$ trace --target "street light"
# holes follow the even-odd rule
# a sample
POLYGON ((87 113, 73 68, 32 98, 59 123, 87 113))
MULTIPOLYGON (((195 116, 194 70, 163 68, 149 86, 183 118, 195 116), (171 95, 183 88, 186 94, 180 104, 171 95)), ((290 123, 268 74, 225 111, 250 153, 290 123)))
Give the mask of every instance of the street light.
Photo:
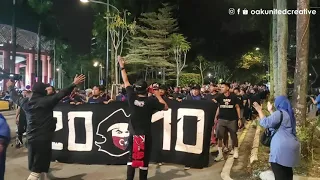
POLYGON ((59 68, 57 68, 56 71, 59 71, 59 68))
POLYGON ((101 4, 107 6, 107 23, 106 40, 106 64, 105 62, 106 74, 105 78, 106 80, 106 89, 108 93, 108 85, 109 69, 109 48, 110 50, 109 46, 110 42, 109 37, 109 21, 110 7, 111 7, 117 11, 120 15, 120 13, 119 9, 109 3, 109 0, 107 0, 107 3, 99 1, 93 0, 79 0, 83 3, 87 3, 91 2, 92 3, 101 4))
POLYGON ((99 84, 102 85, 101 82, 102 79, 103 81, 102 68, 103 70, 102 64, 98 62, 94 62, 93 66, 95 67, 99 67, 99 84))
POLYGON ((108 1, 107 3, 105 2, 93 0, 79 0, 83 3, 90 3, 88 2, 92 3, 101 4, 112 7, 114 9, 119 13, 120 13, 119 9, 109 3, 109 0, 108 1))
POLYGON ((255 50, 258 51, 261 49, 258 47, 256 47, 255 50))
POLYGON ((208 77, 211 78, 212 74, 210 73, 209 72, 208 77))

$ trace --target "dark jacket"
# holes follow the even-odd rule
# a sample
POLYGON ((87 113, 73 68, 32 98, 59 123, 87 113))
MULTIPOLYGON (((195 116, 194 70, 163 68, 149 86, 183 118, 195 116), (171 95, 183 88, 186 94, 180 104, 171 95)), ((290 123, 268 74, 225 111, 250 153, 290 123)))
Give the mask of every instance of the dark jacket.
POLYGON ((70 94, 75 86, 74 83, 68 87, 51 96, 48 96, 43 93, 32 92, 33 93, 30 99, 24 98, 19 97, 17 93, 14 89, 14 87, 9 87, 10 94, 13 101, 15 103, 19 106, 24 110, 26 114, 27 124, 27 138, 29 142, 35 141, 41 141, 52 140, 56 127, 56 121, 53 117, 53 109, 59 102, 62 98, 70 94))

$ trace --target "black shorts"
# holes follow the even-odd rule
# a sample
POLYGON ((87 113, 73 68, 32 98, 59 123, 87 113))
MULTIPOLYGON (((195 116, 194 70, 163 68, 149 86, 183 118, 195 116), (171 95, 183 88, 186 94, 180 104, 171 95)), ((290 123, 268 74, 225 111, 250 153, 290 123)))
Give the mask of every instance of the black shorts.
POLYGON ((31 172, 40 173, 48 173, 50 165, 52 154, 52 142, 48 140, 49 141, 36 141, 28 142, 28 161, 29 169, 31 172))
POLYGON ((230 133, 231 135, 231 133, 235 133, 236 134, 238 130, 238 124, 237 120, 227 120, 219 119, 218 121, 217 134, 217 138, 220 140, 222 140, 225 136, 226 131, 230 133))

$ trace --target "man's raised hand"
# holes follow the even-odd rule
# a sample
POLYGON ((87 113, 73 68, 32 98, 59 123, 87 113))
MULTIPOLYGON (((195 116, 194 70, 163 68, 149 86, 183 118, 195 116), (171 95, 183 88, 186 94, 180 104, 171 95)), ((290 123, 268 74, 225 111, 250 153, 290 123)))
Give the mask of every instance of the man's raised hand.
POLYGON ((124 66, 125 62, 123 57, 119 56, 118 55, 118 60, 120 68, 124 68, 124 66))
POLYGON ((15 84, 15 82, 13 80, 9 79, 8 81, 7 79, 6 86, 8 87, 16 85, 15 84))
POLYGON ((83 83, 85 79, 85 75, 81 74, 80 75, 76 75, 73 82, 75 85, 78 85, 82 83, 82 81, 83 83))

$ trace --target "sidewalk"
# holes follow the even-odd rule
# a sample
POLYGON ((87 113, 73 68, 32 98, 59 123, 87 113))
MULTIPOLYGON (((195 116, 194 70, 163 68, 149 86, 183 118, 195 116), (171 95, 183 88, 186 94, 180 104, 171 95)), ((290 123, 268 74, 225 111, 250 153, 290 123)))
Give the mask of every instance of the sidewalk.
POLYGON ((1 114, 6 117, 6 116, 15 115, 16 111, 17 110, 11 110, 7 111, 0 111, 1 114))

